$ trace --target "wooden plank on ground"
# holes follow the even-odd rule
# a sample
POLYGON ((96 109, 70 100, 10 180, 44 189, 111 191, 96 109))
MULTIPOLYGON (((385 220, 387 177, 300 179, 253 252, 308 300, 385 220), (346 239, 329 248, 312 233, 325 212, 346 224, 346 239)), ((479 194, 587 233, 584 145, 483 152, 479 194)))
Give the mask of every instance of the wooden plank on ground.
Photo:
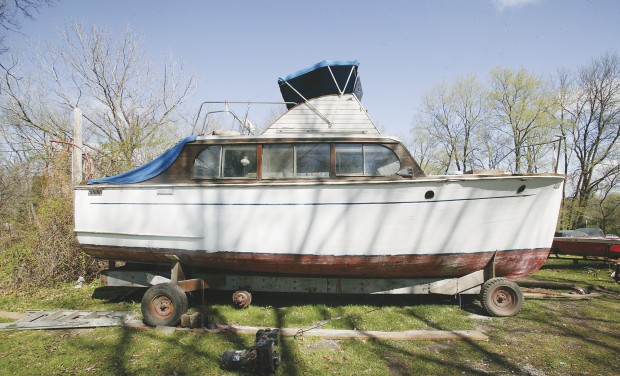
POLYGON ((522 279, 518 279, 513 282, 517 283, 521 288, 535 288, 558 289, 566 289, 571 290, 580 287, 573 283, 563 283, 559 282, 543 281, 530 278, 524 278, 522 279))
POLYGON ((537 292, 525 292, 524 290, 523 294, 525 298, 532 299, 554 299, 577 300, 590 300, 596 297, 600 297, 600 294, 594 293, 582 295, 581 294, 561 293, 537 292))
MULTIPOLYGON (((385 331, 340 330, 338 329, 312 329, 302 333, 304 337, 317 337, 329 339, 352 339, 375 340, 425 341, 434 340, 451 340, 474 341, 488 341, 488 337, 478 330, 459 330, 453 331, 431 330, 413 330, 393 332, 385 331)), ((220 326, 220 330, 226 330, 242 334, 254 334, 263 327, 239 326, 220 326)), ((284 336, 295 336, 301 330, 292 328, 281 328, 280 333, 284 336)))

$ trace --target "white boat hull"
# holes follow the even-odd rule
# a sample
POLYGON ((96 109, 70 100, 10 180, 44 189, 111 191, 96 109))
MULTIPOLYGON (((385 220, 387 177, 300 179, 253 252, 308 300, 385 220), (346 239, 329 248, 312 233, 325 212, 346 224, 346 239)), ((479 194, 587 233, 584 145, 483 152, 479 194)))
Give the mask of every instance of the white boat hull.
POLYGON ((128 261, 162 263, 172 254, 189 265, 216 270, 255 273, 384 277, 461 276, 485 266, 495 253, 498 275, 516 277, 529 274, 541 266, 551 248, 561 199, 562 176, 545 175, 488 177, 469 176, 431 177, 398 181, 310 182, 222 185, 170 185, 80 186, 75 191, 75 211, 76 235, 84 251, 96 257, 128 261), (101 189, 101 195, 92 195, 93 189, 101 189), (525 191, 517 193, 520 186, 525 186, 525 191), (433 198, 424 198, 430 190, 433 198))

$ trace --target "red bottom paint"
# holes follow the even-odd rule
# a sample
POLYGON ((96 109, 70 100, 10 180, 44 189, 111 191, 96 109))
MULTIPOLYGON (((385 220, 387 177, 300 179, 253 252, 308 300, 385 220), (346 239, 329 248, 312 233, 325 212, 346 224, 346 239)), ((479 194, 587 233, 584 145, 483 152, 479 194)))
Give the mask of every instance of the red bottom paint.
MULTIPOLYGON (((369 256, 334 256, 274 254, 236 253, 189 251, 166 249, 108 247, 110 246, 81 245, 83 251, 93 257, 121 261, 162 264, 171 265, 169 255, 176 255, 184 265, 201 269, 231 273, 250 273, 289 276, 324 276, 382 278, 459 277, 483 269, 489 264, 495 252, 484 252, 465 254, 425 255, 369 256)), ((523 250, 497 251, 495 261, 495 276, 514 279, 526 276, 538 270, 547 259, 550 249, 529 249, 523 250)))
POLYGON ((610 239, 582 238, 554 238, 552 249, 555 253, 557 251, 563 254, 590 257, 602 257, 616 259, 620 258, 620 241, 614 241, 610 239))

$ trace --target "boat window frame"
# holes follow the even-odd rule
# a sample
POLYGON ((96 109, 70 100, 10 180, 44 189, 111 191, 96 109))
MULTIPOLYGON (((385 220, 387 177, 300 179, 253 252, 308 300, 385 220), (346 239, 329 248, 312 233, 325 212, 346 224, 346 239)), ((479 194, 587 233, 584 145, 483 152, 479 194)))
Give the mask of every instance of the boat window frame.
POLYGON ((220 159, 221 165, 221 179, 226 179, 228 180, 233 179, 237 179, 258 180, 258 166, 260 162, 258 156, 258 144, 252 143, 248 143, 246 144, 238 144, 222 145, 222 155, 220 159), (228 148, 232 149, 236 147, 244 147, 247 146, 251 147, 254 146, 255 171, 253 172, 254 176, 225 176, 226 167, 225 162, 226 162, 225 158, 226 154, 225 153, 225 149, 228 148))
MULTIPOLYGON (((293 143, 294 147, 294 155, 295 159, 294 166, 294 179, 306 180, 311 179, 324 179, 332 177, 332 155, 331 151, 333 143, 317 142, 307 142, 305 143, 293 143), (327 164, 327 175, 324 176, 320 175, 307 175, 303 176, 299 175, 298 167, 299 168, 298 161, 299 163, 298 150, 298 146, 307 146, 309 145, 316 145, 320 146, 323 145, 327 146, 328 150, 327 157, 328 155, 327 164)), ((323 174, 323 171, 319 172, 323 174)))
POLYGON ((262 181, 266 182, 287 181, 306 181, 310 180, 323 181, 330 180, 334 181, 343 180, 370 180, 403 178, 397 173, 401 168, 409 165, 406 150, 402 151, 402 144, 389 142, 379 142, 368 140, 337 140, 332 139, 328 141, 314 140, 301 141, 289 139, 287 140, 254 140, 247 142, 235 142, 230 144, 225 141, 206 144, 194 153, 189 170, 190 180, 215 182, 220 181, 262 181), (256 168, 254 176, 224 176, 224 156, 226 148, 234 148, 240 146, 251 146, 255 148, 256 168), (270 145, 290 145, 293 149, 293 175, 286 177, 265 177, 264 154, 270 145), (321 155, 326 157, 328 152, 328 174, 321 176, 298 176, 298 155, 297 147, 311 144, 326 146, 321 155), (399 169, 391 175, 379 175, 367 174, 366 153, 364 149, 369 146, 378 147, 389 150, 392 156, 399 165, 399 169), (337 173, 337 145, 362 145, 362 159, 364 174, 357 173, 349 174, 337 173), (193 169, 199 156, 209 147, 220 147, 219 166, 219 176, 213 177, 194 176, 193 169))
POLYGON ((333 176, 332 171, 333 171, 332 164, 332 142, 327 143, 323 142, 276 142, 274 143, 262 143, 263 148, 263 152, 260 163, 263 172, 262 176, 262 180, 267 180, 271 181, 276 180, 292 180, 323 179, 329 178, 333 176), (328 145, 327 174, 326 176, 314 175, 309 175, 305 176, 299 175, 299 165, 298 148, 301 146, 306 146, 309 145, 328 145), (264 158, 266 153, 266 147, 271 145, 289 145, 292 149, 292 168, 293 166, 292 176, 282 177, 266 177, 265 174, 264 158))
POLYGON ((195 157, 193 158, 192 167, 191 180, 213 180, 222 178, 222 163, 223 145, 219 144, 213 144, 211 145, 207 145, 199 150, 195 157), (195 171, 196 167, 196 161, 199 160, 200 156, 210 148, 219 148, 218 159, 217 176, 197 176, 195 171))
POLYGON ((206 145, 198 151, 193 160, 191 167, 192 169, 191 180, 207 180, 211 181, 224 180, 260 180, 261 178, 262 152, 262 144, 252 142, 247 143, 240 143, 228 144, 219 143, 206 145), (254 172, 255 176, 224 176, 224 172, 225 164, 224 165, 225 149, 230 148, 238 147, 241 146, 254 146, 254 155, 256 172, 254 172), (196 161, 204 151, 211 147, 219 147, 219 175, 215 177, 213 176, 195 176, 193 171, 196 165, 196 161))
POLYGON ((262 180, 267 180, 271 181, 276 180, 293 180, 297 179, 296 174, 296 160, 295 143, 291 142, 278 142, 276 143, 261 143, 263 152, 261 158, 260 163, 263 172, 262 176, 262 180), (292 149, 292 163, 293 167, 292 176, 284 177, 265 177, 265 171, 266 173, 264 162, 265 155, 268 148, 265 148, 265 146, 270 146, 272 145, 290 145, 292 149))
POLYGON ((361 142, 334 142, 335 156, 336 160, 334 172, 336 177, 354 177, 377 178, 383 178, 396 175, 401 168, 403 164, 401 159, 394 149, 383 143, 361 142), (390 152, 392 157, 398 162, 398 167, 393 173, 388 175, 378 174, 370 174, 367 170, 367 154, 366 147, 379 147, 390 152), (338 146, 345 146, 350 145, 361 146, 361 161, 362 173, 339 173, 337 160, 338 156, 338 146))

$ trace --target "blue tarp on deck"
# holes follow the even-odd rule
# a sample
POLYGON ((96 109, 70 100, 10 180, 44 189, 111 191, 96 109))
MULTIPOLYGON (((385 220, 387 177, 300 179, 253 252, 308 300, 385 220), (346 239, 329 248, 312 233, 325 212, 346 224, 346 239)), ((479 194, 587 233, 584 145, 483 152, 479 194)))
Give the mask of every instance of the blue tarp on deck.
POLYGON ((89 179, 88 184, 129 184, 142 182, 152 178, 160 174, 168 168, 174 162, 181 152, 186 143, 195 141, 197 136, 189 136, 176 145, 172 148, 168 150, 158 157, 143 165, 127 172, 118 175, 90 180, 89 179))

